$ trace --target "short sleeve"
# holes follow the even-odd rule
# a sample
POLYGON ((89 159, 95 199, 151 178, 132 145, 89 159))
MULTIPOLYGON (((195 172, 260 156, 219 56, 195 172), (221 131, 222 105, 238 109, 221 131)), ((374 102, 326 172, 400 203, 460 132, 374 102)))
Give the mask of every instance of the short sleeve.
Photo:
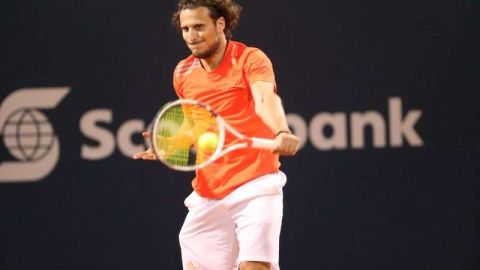
POLYGON ((244 65, 244 70, 247 80, 250 85, 257 81, 273 82, 276 86, 274 73, 273 66, 270 60, 265 53, 258 49, 253 49, 253 51, 246 57, 244 65))
MULTIPOLYGON (((180 79, 177 73, 178 66, 178 64, 173 73, 173 86, 175 91, 177 95, 180 99, 184 98, 183 94, 182 85, 180 81, 180 79)), ((179 64, 180 66, 180 63, 179 64)))

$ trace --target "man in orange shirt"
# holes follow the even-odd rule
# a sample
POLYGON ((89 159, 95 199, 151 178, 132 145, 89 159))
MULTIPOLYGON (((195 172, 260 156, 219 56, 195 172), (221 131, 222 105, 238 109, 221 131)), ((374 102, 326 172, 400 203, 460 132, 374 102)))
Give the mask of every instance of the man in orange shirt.
MULTIPOLYGON (((273 152, 266 150, 247 148, 234 151, 204 168, 196 171, 196 176, 192 183, 194 191, 185 201, 189 211, 179 236, 182 253, 182 261, 184 269, 206 269, 211 270, 238 269, 245 270, 278 269, 279 238, 283 209, 283 197, 282 188, 286 181, 286 177, 279 169, 280 165, 278 155, 292 156, 297 152, 299 145, 299 138, 291 133, 288 127, 280 98, 278 97, 272 64, 266 55, 260 50, 231 40, 232 32, 238 23, 240 17, 241 7, 231 0, 179 0, 178 9, 173 15, 172 21, 181 33, 192 54, 178 63, 173 76, 174 87, 179 98, 194 99, 208 104, 232 126, 241 133, 250 136, 276 139, 277 147, 273 152)), ((135 159, 151 160, 156 158, 150 149, 134 155, 135 159)), ((225 145, 235 143, 235 137, 226 136, 225 145)))

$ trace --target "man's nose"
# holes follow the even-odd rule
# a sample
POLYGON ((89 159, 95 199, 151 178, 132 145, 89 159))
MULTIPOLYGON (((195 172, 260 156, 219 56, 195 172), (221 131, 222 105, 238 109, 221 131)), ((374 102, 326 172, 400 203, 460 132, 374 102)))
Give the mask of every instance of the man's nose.
POLYGON ((194 43, 198 38, 198 32, 194 30, 190 30, 189 32, 188 30, 187 37, 187 41, 190 43, 194 43))

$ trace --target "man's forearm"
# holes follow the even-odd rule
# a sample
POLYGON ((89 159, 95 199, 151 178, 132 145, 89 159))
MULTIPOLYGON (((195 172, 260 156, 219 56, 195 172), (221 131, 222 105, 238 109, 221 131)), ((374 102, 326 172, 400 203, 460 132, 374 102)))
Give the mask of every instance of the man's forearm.
POLYGON ((276 133, 280 131, 290 131, 287 123, 285 114, 282 103, 280 98, 277 94, 272 91, 262 91, 257 97, 255 101, 255 111, 266 124, 276 133))

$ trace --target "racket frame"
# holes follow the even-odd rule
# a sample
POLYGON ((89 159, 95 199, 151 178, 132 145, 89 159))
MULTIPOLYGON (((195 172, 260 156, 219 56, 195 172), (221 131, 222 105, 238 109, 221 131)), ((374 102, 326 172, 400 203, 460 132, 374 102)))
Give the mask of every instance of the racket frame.
POLYGON ((220 157, 228 153, 238 149, 251 147, 254 148, 273 150, 276 148, 277 144, 275 140, 271 139, 253 137, 249 137, 242 134, 229 125, 225 120, 212 109, 209 105, 193 99, 181 99, 168 103, 162 107, 155 117, 152 126, 151 146, 158 160, 165 164, 168 167, 180 171, 194 171, 205 167, 212 163, 220 157), (218 143, 214 152, 208 160, 202 163, 189 166, 174 165, 164 161, 160 153, 160 148, 157 144, 156 138, 157 130, 161 127, 157 124, 164 114, 171 108, 180 105, 190 105, 202 107, 211 113, 215 117, 218 127, 218 143), (230 132, 236 137, 242 141, 242 142, 231 145, 223 149, 226 131, 230 132))

